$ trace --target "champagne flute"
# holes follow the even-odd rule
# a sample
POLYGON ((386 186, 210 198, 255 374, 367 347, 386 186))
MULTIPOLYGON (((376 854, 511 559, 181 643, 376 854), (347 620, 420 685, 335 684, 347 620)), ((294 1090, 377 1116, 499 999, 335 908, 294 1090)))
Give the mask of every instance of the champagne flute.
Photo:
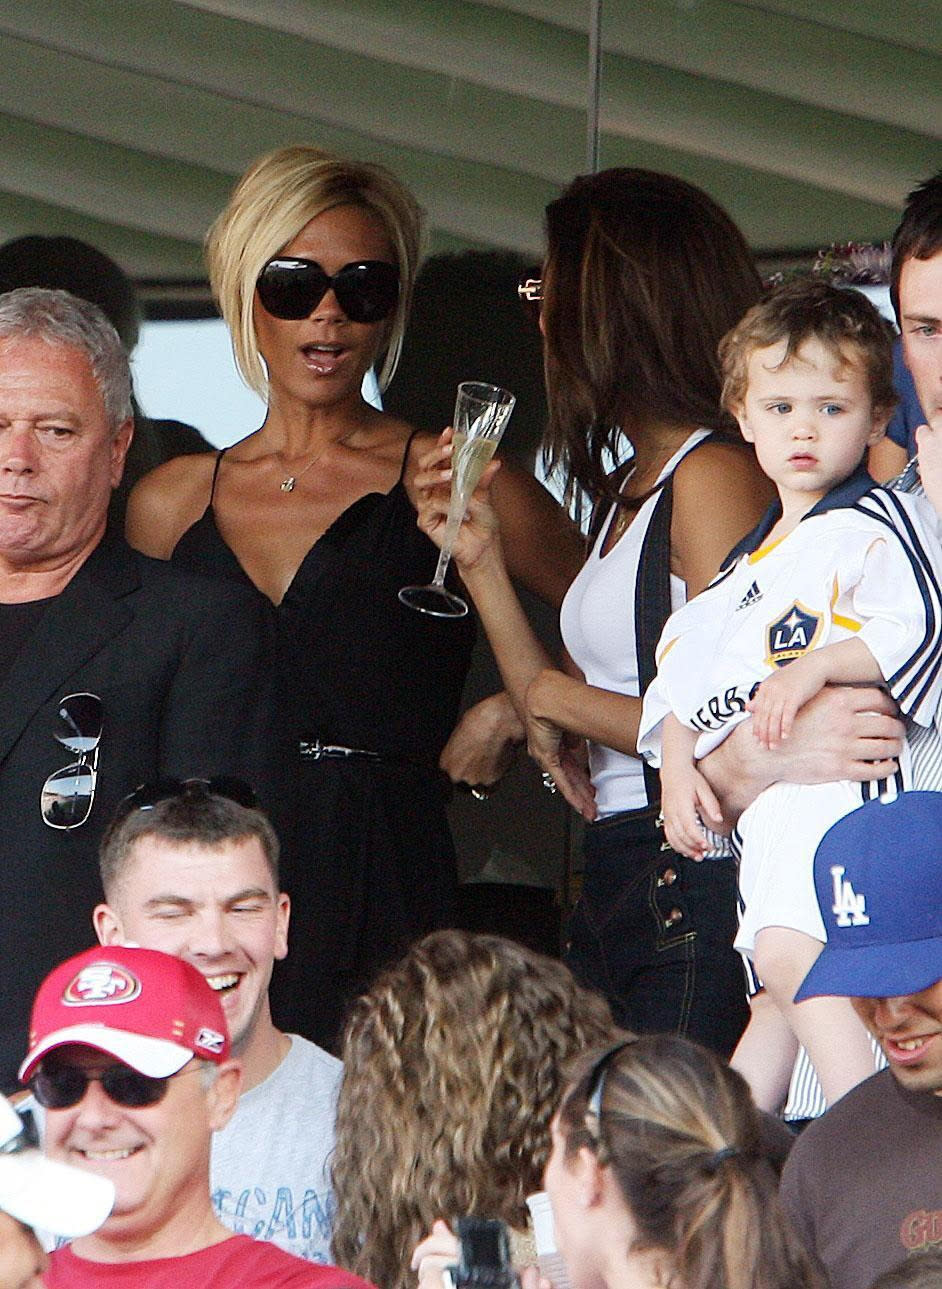
POLYGON ((432 582, 427 585, 403 587, 398 594, 399 601, 413 609, 436 617, 462 617, 468 613, 468 605, 463 599, 445 588, 444 581, 456 539, 470 499, 486 466, 494 454, 516 401, 513 394, 496 386, 479 382, 463 382, 458 387, 454 418, 451 494, 441 550, 432 582))

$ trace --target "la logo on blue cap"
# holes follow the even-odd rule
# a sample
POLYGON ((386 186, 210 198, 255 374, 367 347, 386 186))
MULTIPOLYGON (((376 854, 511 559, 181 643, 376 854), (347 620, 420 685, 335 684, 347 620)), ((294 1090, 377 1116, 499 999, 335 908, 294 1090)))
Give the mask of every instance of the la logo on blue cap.
POLYGON ((815 888, 820 911, 827 928, 827 941, 795 996, 796 1003, 815 996, 896 997, 912 995, 942 981, 942 797, 940 791, 914 790, 901 792, 890 802, 875 797, 836 821, 819 842, 814 862, 815 888))
POLYGON ((834 897, 832 910, 836 917, 837 927, 862 926, 869 925, 870 919, 866 912, 866 895, 856 893, 850 880, 844 877, 845 869, 843 865, 833 865, 830 869, 834 897))

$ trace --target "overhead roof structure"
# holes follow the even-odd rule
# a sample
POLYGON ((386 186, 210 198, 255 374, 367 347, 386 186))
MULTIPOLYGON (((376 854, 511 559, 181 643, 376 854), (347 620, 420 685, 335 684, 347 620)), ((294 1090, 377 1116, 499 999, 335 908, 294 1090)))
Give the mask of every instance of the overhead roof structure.
MULTIPOLYGON (((137 278, 199 277, 202 237, 246 163, 266 149, 301 140, 389 166, 413 189, 428 212, 432 248, 499 247, 539 255, 542 208, 572 175, 584 170, 589 0, 1 0, 0 22, 0 240, 27 232, 68 233, 99 244, 137 278)), ((942 165, 942 2, 927 0, 603 0, 600 164, 666 169, 701 185, 726 206, 758 252, 797 252, 839 240, 882 240, 892 232, 905 192, 942 165)))

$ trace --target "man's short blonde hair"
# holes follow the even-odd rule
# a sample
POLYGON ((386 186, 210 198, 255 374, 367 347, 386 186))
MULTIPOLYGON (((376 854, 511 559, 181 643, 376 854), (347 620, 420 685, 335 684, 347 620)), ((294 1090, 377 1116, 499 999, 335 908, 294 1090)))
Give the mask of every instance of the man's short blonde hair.
POLYGON ((313 146, 297 145, 278 149, 255 160, 239 181, 227 205, 208 231, 206 249, 212 290, 231 334, 236 362, 247 384, 263 398, 267 396, 267 380, 258 347, 253 314, 255 283, 264 264, 281 251, 315 216, 341 205, 353 205, 372 214, 380 221, 393 250, 400 277, 400 296, 379 353, 383 361, 378 376, 381 389, 392 379, 400 353, 422 247, 422 211, 413 197, 390 172, 377 165, 348 161, 313 146))

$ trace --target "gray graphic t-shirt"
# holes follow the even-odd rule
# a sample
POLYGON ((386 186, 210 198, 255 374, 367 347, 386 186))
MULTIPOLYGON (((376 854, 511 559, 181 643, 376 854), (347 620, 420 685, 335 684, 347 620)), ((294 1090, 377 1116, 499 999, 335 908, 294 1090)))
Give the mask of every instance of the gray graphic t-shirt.
POLYGON ((342 1067, 341 1062, 304 1038, 291 1034, 291 1049, 276 1070, 261 1084, 243 1094, 231 1122, 213 1138, 211 1166, 211 1194, 218 1217, 233 1232, 272 1242, 289 1252, 314 1262, 328 1262, 333 1206, 329 1175, 329 1157, 333 1148, 336 1102, 342 1067))

